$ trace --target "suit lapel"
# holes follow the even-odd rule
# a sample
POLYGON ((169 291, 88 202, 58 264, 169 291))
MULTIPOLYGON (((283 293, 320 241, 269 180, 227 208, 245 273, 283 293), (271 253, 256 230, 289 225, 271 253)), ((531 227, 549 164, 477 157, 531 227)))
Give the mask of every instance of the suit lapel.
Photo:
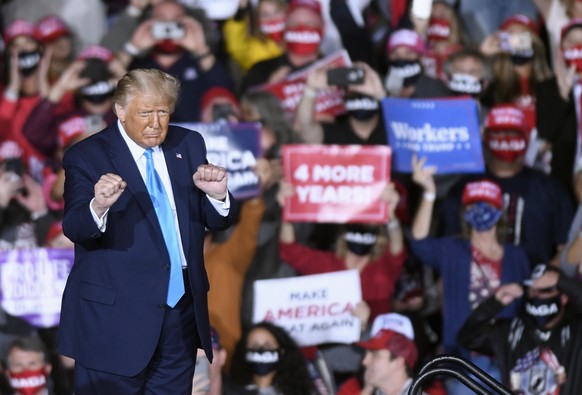
POLYGON ((190 216, 189 207, 189 189, 192 182, 192 174, 190 174, 190 168, 187 157, 184 152, 179 152, 178 148, 179 146, 173 137, 172 130, 170 130, 165 141, 162 145, 167 168, 169 173, 175 202, 182 243, 185 256, 188 257, 189 245, 189 220, 190 216))
POLYGON ((117 170, 117 174, 127 183, 127 188, 131 194, 133 196, 160 238, 162 242, 164 241, 162 232, 148 191, 141 175, 128 147, 119 130, 116 122, 112 127, 110 135, 110 150, 109 152, 111 160, 117 170))

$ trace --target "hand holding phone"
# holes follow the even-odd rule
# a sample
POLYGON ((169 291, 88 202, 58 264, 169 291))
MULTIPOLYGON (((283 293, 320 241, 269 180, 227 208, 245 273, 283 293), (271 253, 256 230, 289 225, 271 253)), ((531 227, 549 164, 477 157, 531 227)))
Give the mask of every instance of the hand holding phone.
POLYGON ((153 23, 151 32, 154 39, 159 40, 167 39, 174 40, 178 40, 184 37, 185 33, 184 26, 177 22, 169 22, 157 21, 153 23))
POLYGON ((362 68, 354 67, 340 67, 336 68, 332 68, 327 70, 327 81, 328 85, 341 86, 345 87, 351 85, 360 85, 364 83, 365 76, 365 72, 362 68))

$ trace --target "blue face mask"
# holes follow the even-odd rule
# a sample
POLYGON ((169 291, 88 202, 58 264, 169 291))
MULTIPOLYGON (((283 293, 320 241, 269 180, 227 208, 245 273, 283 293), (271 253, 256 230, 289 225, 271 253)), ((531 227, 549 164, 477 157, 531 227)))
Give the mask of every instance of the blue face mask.
POLYGON ((487 203, 483 202, 477 202, 469 207, 465 212, 464 219, 473 229, 480 232, 490 230, 499 220, 502 214, 502 210, 498 209, 487 203))

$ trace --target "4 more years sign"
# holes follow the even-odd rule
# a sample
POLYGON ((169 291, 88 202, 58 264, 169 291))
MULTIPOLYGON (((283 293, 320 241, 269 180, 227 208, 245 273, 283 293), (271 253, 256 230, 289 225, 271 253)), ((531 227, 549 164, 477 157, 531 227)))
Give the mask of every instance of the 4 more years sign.
POLYGON ((352 222, 383 223, 387 221, 388 212, 386 205, 380 198, 390 179, 390 148, 385 146, 335 145, 285 145, 283 151, 284 180, 293 186, 294 194, 285 201, 284 220, 292 222, 302 221, 343 223, 352 222))

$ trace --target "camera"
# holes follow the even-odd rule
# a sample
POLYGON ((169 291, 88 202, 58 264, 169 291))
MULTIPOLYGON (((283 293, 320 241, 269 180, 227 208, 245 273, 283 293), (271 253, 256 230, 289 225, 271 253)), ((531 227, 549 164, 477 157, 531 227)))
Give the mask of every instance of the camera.
POLYGON ((356 67, 338 67, 340 68, 327 69, 327 79, 328 85, 342 86, 355 85, 363 84, 365 75, 365 73, 363 69, 356 67))
POLYGON ((168 39, 173 40, 177 40, 183 38, 185 34, 185 31, 183 25, 177 22, 164 22, 158 21, 153 24, 151 32, 154 39, 159 40, 168 39))
POLYGON ((502 32, 499 33, 500 45, 501 49, 511 54, 533 55, 533 46, 531 34, 527 32, 517 33, 512 33, 502 32))
POLYGON ((212 105, 212 116, 214 121, 223 120, 224 120, 228 121, 229 117, 229 115, 233 115, 234 113, 233 109, 231 105, 232 104, 224 103, 217 103, 212 105))

